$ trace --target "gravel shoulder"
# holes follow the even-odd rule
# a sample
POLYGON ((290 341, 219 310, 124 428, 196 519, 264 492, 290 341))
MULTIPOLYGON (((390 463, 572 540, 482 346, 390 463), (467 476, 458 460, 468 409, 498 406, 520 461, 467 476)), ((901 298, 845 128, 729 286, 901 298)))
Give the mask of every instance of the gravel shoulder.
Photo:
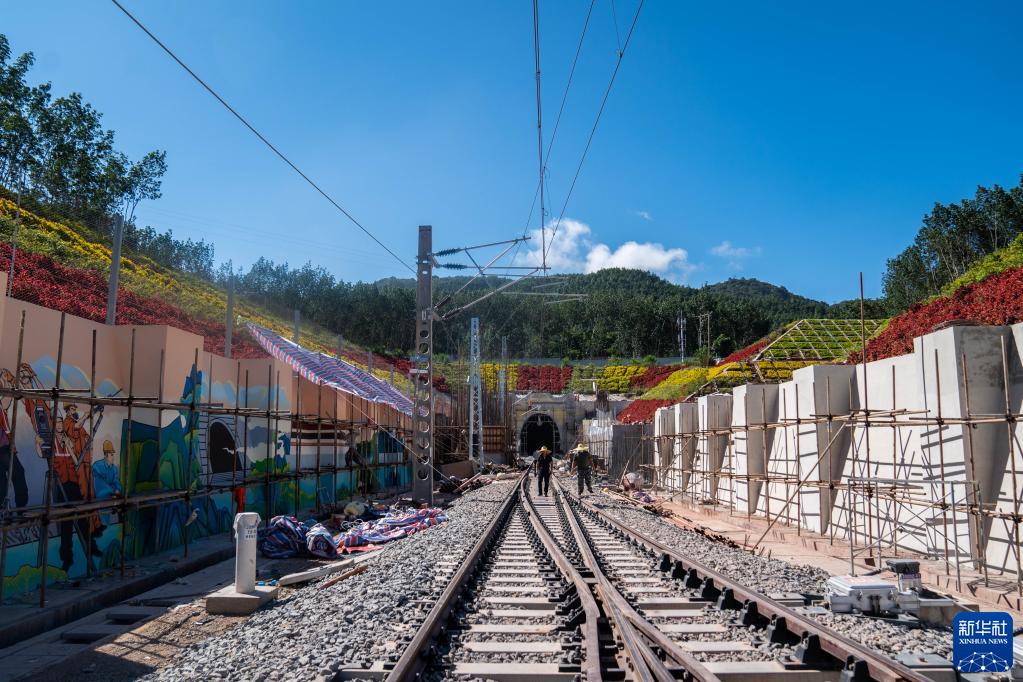
POLYGON ((461 496, 447 511, 449 522, 384 547, 374 558, 367 561, 368 571, 321 590, 319 580, 293 592, 220 634, 191 645, 166 665, 145 678, 149 680, 215 679, 232 680, 299 680, 328 679, 339 669, 382 658, 394 651, 393 641, 416 630, 412 622, 420 612, 413 602, 428 595, 435 586, 435 565, 440 561, 460 561, 469 551, 517 482, 500 481, 461 496))

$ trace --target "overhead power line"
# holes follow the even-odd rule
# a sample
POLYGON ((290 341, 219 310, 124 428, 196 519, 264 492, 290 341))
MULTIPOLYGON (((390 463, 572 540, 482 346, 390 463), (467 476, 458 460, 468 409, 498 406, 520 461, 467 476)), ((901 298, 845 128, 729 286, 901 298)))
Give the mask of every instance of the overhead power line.
MULTIPOLYGON (((645 0, 640 0, 624 42, 618 53, 618 58, 606 89, 575 173, 566 196, 559 216, 546 247, 548 251, 557 235, 561 223, 587 156, 590 147, 621 65, 645 0)), ((546 252, 543 259, 546 260, 546 252)))
POLYGON ((547 271, 546 262, 547 249, 545 224, 546 220, 545 209, 545 197, 543 183, 545 168, 542 131, 541 82, 538 0, 533 0, 533 20, 534 42, 536 94, 537 128, 537 144, 539 168, 539 183, 540 213, 542 244, 542 260, 541 265, 544 275, 547 271))
MULTIPOLYGON (((574 56, 558 112, 543 161, 543 166, 546 167, 549 161, 554 142, 558 132, 562 115, 564 111, 578 61, 596 0, 591 0, 574 56)), ((533 213, 542 183, 538 183, 532 202, 526 224, 527 229, 533 213)), ((545 216, 541 216, 544 221, 545 216)))
POLYGON ((411 272, 415 269, 382 242, 294 163, 251 124, 219 94, 201 78, 129 11, 117 0, 111 0, 115 6, 119 9, 180 66, 262 142, 350 221, 367 235, 396 260, 411 272))

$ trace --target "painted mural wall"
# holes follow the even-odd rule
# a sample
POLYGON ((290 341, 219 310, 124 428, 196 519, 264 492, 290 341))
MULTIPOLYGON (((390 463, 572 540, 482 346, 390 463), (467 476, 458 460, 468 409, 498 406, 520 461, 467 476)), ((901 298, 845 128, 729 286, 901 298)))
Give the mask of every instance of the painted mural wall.
POLYGON ((118 569, 122 563, 230 529, 235 511, 247 507, 293 514, 289 498, 294 482, 261 485, 257 482, 265 471, 286 472, 295 465, 289 442, 289 419, 224 416, 219 411, 237 406, 290 411, 291 370, 273 359, 232 361, 203 353, 201 337, 168 327, 110 327, 70 316, 65 317, 62 344, 60 313, 16 300, 5 300, 0 335, 0 384, 25 390, 63 389, 58 398, 0 399, 0 507, 4 514, 4 593, 7 597, 39 589, 45 563, 47 583, 118 569), (126 496, 140 503, 126 512, 107 507, 48 524, 25 522, 25 517, 51 506, 54 510, 126 496), (89 394, 105 398, 135 397, 135 404, 88 405, 89 394), (182 405, 160 410, 145 405, 158 400, 182 405))
POLYGON ((351 497, 410 487, 411 473, 404 436, 410 427, 408 417, 390 408, 310 384, 297 376, 288 365, 272 358, 232 360, 204 352, 202 337, 167 326, 108 326, 72 316, 61 318, 60 312, 0 296, 0 386, 44 393, 20 398, 0 396, 0 516, 3 598, 27 597, 39 588, 45 572, 46 584, 119 570, 123 562, 177 548, 205 537, 230 532, 235 513, 255 510, 265 521, 282 514, 304 517, 351 497), (292 435, 292 412, 357 424, 338 438, 315 439, 312 444, 292 435), (41 510, 76 508, 90 504, 89 512, 66 516, 44 528, 38 520, 41 510), (57 385, 62 390, 56 401, 47 393, 57 385), (127 496, 132 501, 126 512, 117 505, 127 496), (111 400, 105 404, 92 404, 91 396, 111 400))

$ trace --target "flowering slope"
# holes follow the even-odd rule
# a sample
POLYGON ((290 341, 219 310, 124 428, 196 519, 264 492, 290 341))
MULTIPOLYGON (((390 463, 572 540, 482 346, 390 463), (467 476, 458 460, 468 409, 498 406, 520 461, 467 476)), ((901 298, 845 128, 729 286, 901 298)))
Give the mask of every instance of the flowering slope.
POLYGON ((701 367, 692 367, 677 370, 655 387, 642 394, 641 398, 647 400, 668 400, 672 402, 676 402, 683 399, 707 382, 708 369, 701 367))
POLYGON ((673 404, 678 401, 669 399, 665 400, 655 399, 636 399, 629 404, 616 418, 618 422, 625 424, 643 423, 652 421, 655 411, 660 408, 673 404))
MULTIPOLYGON (((129 296, 137 296, 153 309, 150 316, 145 308, 128 313, 132 323, 169 324, 207 336, 207 350, 223 352, 223 320, 226 315, 226 292, 192 275, 167 269, 143 256, 121 258, 119 309, 129 304, 129 296), (169 322, 176 315, 181 315, 179 322, 169 322)), ((14 280, 16 297, 36 303, 30 282, 24 288, 18 280, 22 275, 21 263, 28 253, 50 258, 49 263, 72 269, 73 276, 54 269, 52 277, 67 284, 71 292, 77 287, 94 287, 98 277, 101 286, 87 297, 102 296, 101 309, 105 310, 107 273, 111 262, 111 252, 108 246, 89 240, 87 231, 70 222, 58 222, 41 217, 21 207, 18 237, 18 253, 14 280)), ((292 323, 239 298, 235 303, 236 314, 289 339, 292 334, 292 323)), ((331 355, 336 353, 333 335, 306 322, 303 326, 301 342, 304 347, 331 355)), ((373 356, 373 374, 387 380, 393 366, 397 384, 409 387, 407 362, 388 356, 373 356)), ((51 302, 41 304, 68 312, 77 304, 85 311, 99 299, 75 303, 51 288, 38 293, 51 302)), ((17 211, 13 201, 0 197, 0 222, 9 236, 17 211)), ((363 368, 368 366, 367 352, 347 347, 342 354, 345 360, 363 368)), ((449 389, 442 376, 434 376, 434 386, 443 391, 449 389)), ((93 319, 105 319, 81 312, 76 314, 93 319)), ((9 263, 9 247, 3 258, 9 263)))
POLYGON ((735 352, 721 360, 718 364, 720 366, 747 360, 758 353, 773 340, 769 337, 765 337, 752 344, 735 352))
POLYGON ((952 294, 962 286, 984 280, 989 276, 1013 268, 1023 267, 1023 234, 1020 234, 1006 247, 993 252, 987 256, 974 262, 965 273, 942 288, 941 294, 947 296, 952 294))
MULTIPOLYGON (((915 305, 907 311, 891 320, 886 329, 867 344, 866 353, 867 360, 876 360, 912 352, 914 338, 932 331, 936 325, 952 320, 965 320, 981 324, 1002 325, 1012 324, 1023 320, 1023 267, 1017 267, 992 275, 981 281, 967 284, 957 289, 952 295, 915 305)), ((849 358, 850 363, 859 361, 858 352, 849 358)))
POLYGON ((675 364, 671 365, 657 365, 650 367, 643 373, 631 376, 630 385, 633 390, 642 389, 649 389, 659 384, 677 370, 682 369, 684 365, 680 364, 675 364))
MULTIPOLYGON (((107 283, 105 278, 92 271, 61 265, 48 256, 34 253, 19 253, 16 262, 17 273, 12 291, 12 297, 94 321, 104 321, 106 315, 107 283)), ((204 350, 223 354, 225 329, 224 323, 194 317, 183 310, 158 299, 143 296, 129 290, 119 290, 117 324, 168 325, 204 336, 204 350)), ((240 328, 232 337, 232 356, 239 358, 265 357, 265 352, 240 328)), ((11 250, 8 244, 0 244, 0 262, 10 262, 11 250)))
POLYGON ((571 367, 561 367, 545 365, 539 366, 519 365, 517 369, 516 380, 514 388, 519 391, 526 391, 530 390, 554 393, 562 393, 569 382, 573 371, 571 367))

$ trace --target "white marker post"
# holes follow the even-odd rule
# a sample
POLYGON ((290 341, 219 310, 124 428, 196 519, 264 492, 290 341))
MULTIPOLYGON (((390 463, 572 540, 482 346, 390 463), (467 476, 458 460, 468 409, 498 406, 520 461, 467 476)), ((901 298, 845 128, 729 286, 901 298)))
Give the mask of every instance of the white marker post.
POLYGON ((233 523, 236 545, 235 581, 233 585, 228 585, 206 597, 206 609, 208 613, 233 616, 248 615, 278 595, 279 587, 275 581, 268 585, 256 585, 256 558, 258 539, 258 529, 261 519, 258 513, 248 512, 237 514, 233 523))
POLYGON ((262 517, 254 511, 236 514, 234 525, 236 544, 235 591, 239 593, 255 593, 256 560, 258 527, 262 517))

